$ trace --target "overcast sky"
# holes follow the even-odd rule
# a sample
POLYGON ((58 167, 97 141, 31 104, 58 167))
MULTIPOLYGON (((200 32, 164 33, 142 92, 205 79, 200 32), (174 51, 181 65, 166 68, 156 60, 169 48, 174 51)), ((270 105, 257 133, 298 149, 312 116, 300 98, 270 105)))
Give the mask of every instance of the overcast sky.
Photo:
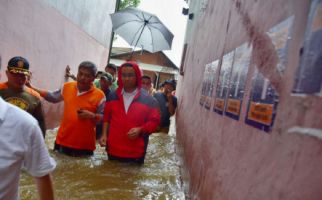
MULTIPOLYGON (((184 37, 186 27, 187 17, 182 14, 182 8, 187 6, 184 0, 142 0, 138 8, 153 14, 157 15, 159 19, 163 22, 174 35, 174 38, 172 44, 172 49, 170 50, 163 51, 178 67, 180 66, 182 50, 183 47, 184 37)), ((126 42, 119 37, 112 45, 116 47, 121 47, 128 46, 126 42)))

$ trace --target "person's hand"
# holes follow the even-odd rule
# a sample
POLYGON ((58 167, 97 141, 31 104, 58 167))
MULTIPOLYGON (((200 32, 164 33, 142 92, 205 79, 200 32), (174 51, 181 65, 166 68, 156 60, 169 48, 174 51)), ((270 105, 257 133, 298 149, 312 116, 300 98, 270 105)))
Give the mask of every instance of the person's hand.
POLYGON ((131 129, 130 129, 128 133, 127 134, 129 139, 135 139, 140 136, 142 129, 141 127, 136 127, 131 129))
POLYGON ((76 81, 77 77, 73 74, 70 72, 70 68, 68 64, 65 69, 65 77, 66 79, 70 78, 76 81))
POLYGON ((172 92, 171 90, 167 90, 166 92, 166 96, 168 100, 172 100, 172 95, 173 97, 172 92))
POLYGON ((106 145, 106 141, 107 137, 106 134, 102 134, 102 135, 99 140, 100 141, 98 141, 101 147, 105 147, 106 145))
POLYGON ((65 69, 65 78, 67 78, 71 76, 70 68, 68 64, 65 69))
POLYGON ((78 117, 81 119, 95 119, 95 113, 92 112, 84 109, 81 109, 77 110, 78 117))

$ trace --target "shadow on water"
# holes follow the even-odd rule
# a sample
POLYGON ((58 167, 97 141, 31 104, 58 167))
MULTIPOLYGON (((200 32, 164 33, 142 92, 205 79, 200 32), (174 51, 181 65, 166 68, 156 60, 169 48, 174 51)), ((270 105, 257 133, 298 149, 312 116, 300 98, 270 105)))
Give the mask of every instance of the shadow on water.
MULTIPOLYGON (((109 199, 114 200, 144 199, 142 200, 163 199, 167 200, 174 199, 185 199, 183 190, 181 186, 179 167, 176 157, 175 150, 175 134, 172 130, 169 135, 160 133, 156 133, 151 135, 146 158, 144 166, 140 166, 112 161, 108 161, 106 154, 104 149, 98 146, 94 155, 90 158, 75 158, 59 154, 50 150, 50 154, 57 161, 57 167, 53 174, 56 200, 79 200, 81 199, 92 200, 109 199)), ((30 200, 37 199, 37 195, 33 179, 28 175, 23 172, 20 183, 20 196, 22 200, 30 200)), ((47 146, 52 149, 55 136, 55 131, 48 130, 46 138, 47 146)))

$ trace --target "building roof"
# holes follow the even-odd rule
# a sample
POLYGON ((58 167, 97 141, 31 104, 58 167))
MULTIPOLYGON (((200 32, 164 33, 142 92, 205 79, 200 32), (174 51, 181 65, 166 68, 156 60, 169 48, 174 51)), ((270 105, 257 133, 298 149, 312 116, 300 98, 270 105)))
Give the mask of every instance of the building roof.
MULTIPOLYGON (((163 66, 152 64, 150 64, 138 62, 140 69, 145 70, 159 72, 171 74, 176 74, 178 73, 178 69, 174 69, 169 67, 163 66)), ((118 66, 119 66, 125 62, 125 60, 111 58, 110 61, 110 63, 112 63, 118 66)))
MULTIPOLYGON (((161 51, 159 52, 151 53, 145 50, 135 50, 137 51, 133 51, 133 55, 137 56, 138 55, 145 55, 143 54, 152 55, 158 55, 162 57, 166 61, 167 65, 162 67, 174 68, 173 69, 179 70, 178 66, 177 66, 170 60, 168 56, 161 51)), ((132 48, 118 47, 113 47, 111 53, 111 59, 117 59, 124 60, 124 57, 130 57, 130 56, 132 53, 132 48)), ((155 65, 155 63, 149 63, 148 61, 144 61, 144 63, 148 64, 155 65)), ((161 66, 162 66, 162 64, 158 64, 161 66)))

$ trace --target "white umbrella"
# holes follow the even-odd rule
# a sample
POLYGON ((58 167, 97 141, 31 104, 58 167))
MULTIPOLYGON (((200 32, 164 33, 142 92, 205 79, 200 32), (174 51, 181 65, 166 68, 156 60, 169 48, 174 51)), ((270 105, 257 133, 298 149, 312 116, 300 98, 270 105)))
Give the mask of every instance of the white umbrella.
POLYGON ((130 45, 135 47, 139 47, 152 53, 157 52, 163 50, 167 50, 171 49, 172 39, 173 41, 173 35, 158 18, 157 16, 135 8, 127 8, 113 14, 110 14, 113 26, 113 31, 119 35, 127 41, 130 45))

